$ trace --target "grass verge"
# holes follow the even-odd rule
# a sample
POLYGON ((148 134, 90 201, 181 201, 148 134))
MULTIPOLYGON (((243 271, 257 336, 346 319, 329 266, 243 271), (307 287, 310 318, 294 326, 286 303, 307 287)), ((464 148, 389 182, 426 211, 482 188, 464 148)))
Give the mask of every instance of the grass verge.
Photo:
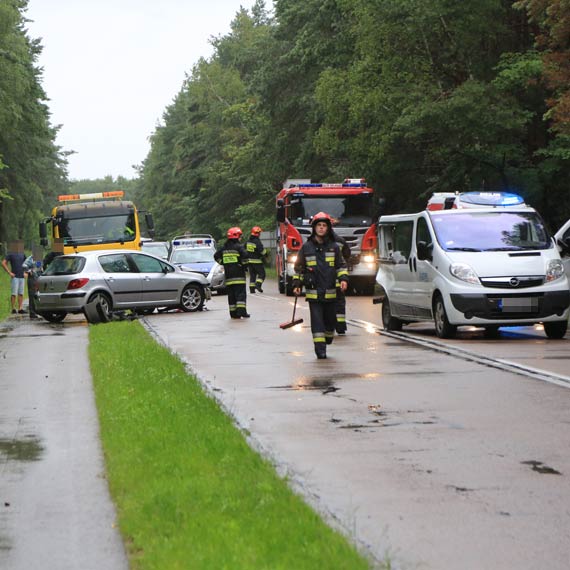
POLYGON ((7 272, 0 266, 0 322, 7 318, 11 311, 11 303, 10 299, 11 293, 11 279, 7 272))
POLYGON ((330 528, 275 472, 271 464, 249 448, 243 435, 212 399, 205 395, 196 379, 186 373, 183 363, 154 341, 138 322, 119 322, 90 327, 89 352, 110 489, 118 512, 119 524, 133 569, 265 569, 278 570, 328 568, 353 570, 372 566, 345 537, 330 528))

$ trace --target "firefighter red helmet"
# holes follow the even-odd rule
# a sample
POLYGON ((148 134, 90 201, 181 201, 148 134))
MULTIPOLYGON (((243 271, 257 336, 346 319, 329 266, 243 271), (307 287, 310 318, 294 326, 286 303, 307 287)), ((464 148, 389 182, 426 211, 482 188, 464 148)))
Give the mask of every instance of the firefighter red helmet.
POLYGON ((257 236, 261 234, 262 230, 259 226, 256 226, 252 228, 251 233, 252 235, 256 235, 257 236))
POLYGON ((330 229, 331 227, 332 229, 332 222, 331 218, 327 213, 323 212, 318 212, 320 213, 315 214, 312 219, 311 222, 312 227, 314 228, 317 222, 326 222, 330 229))
POLYGON ((233 227, 227 230, 227 238, 230 239, 239 239, 242 235, 242 230, 238 227, 233 227))

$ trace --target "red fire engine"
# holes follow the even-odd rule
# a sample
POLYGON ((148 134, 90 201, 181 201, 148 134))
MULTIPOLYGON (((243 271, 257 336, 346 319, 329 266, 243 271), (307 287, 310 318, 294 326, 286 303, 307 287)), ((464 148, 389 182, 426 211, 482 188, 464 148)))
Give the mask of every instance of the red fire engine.
POLYGON ((334 219, 334 231, 345 239, 351 250, 351 258, 349 264, 350 286, 361 293, 373 294, 377 269, 377 242, 373 196, 373 189, 368 187, 363 179, 346 179, 342 184, 314 183, 309 180, 287 180, 277 196, 277 244, 276 263, 280 293, 292 294, 292 281, 296 256, 303 243, 311 234, 311 220, 315 214, 322 211, 327 213, 334 219))

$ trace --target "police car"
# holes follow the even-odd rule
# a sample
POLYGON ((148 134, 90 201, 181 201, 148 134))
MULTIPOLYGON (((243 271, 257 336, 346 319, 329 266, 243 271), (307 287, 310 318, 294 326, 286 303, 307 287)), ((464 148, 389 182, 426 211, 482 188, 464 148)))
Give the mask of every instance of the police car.
POLYGON ((169 262, 183 270, 196 272, 200 273, 206 277, 210 283, 210 289, 220 294, 225 292, 225 277, 224 268, 214 260, 215 247, 216 243, 213 237, 208 234, 184 234, 186 235, 174 237, 171 241, 171 252, 169 258, 169 262))

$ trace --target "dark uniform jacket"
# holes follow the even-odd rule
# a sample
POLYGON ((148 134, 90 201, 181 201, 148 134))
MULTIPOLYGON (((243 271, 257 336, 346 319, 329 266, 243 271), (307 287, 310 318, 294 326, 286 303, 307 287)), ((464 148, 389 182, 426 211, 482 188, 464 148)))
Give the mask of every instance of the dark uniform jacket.
POLYGON ((338 234, 333 230, 332 234, 334 241, 338 243, 341 250, 342 256, 348 265, 350 260, 351 254, 351 250, 346 241, 344 237, 343 237, 338 234))
POLYGON ((311 236, 303 246, 298 254, 294 269, 293 288, 305 285, 307 301, 333 302, 336 298, 336 281, 348 281, 348 271, 338 244, 327 238, 321 245, 315 237, 311 236))
POLYGON ((267 253, 267 251, 263 245, 259 237, 251 235, 246 244, 246 248, 248 255, 249 259, 249 263, 263 264, 263 258, 267 253))
POLYGON ((246 283, 245 267, 248 262, 248 257, 245 248, 235 239, 228 239, 224 245, 214 253, 214 259, 224 267, 225 275, 225 285, 228 286, 246 283))

